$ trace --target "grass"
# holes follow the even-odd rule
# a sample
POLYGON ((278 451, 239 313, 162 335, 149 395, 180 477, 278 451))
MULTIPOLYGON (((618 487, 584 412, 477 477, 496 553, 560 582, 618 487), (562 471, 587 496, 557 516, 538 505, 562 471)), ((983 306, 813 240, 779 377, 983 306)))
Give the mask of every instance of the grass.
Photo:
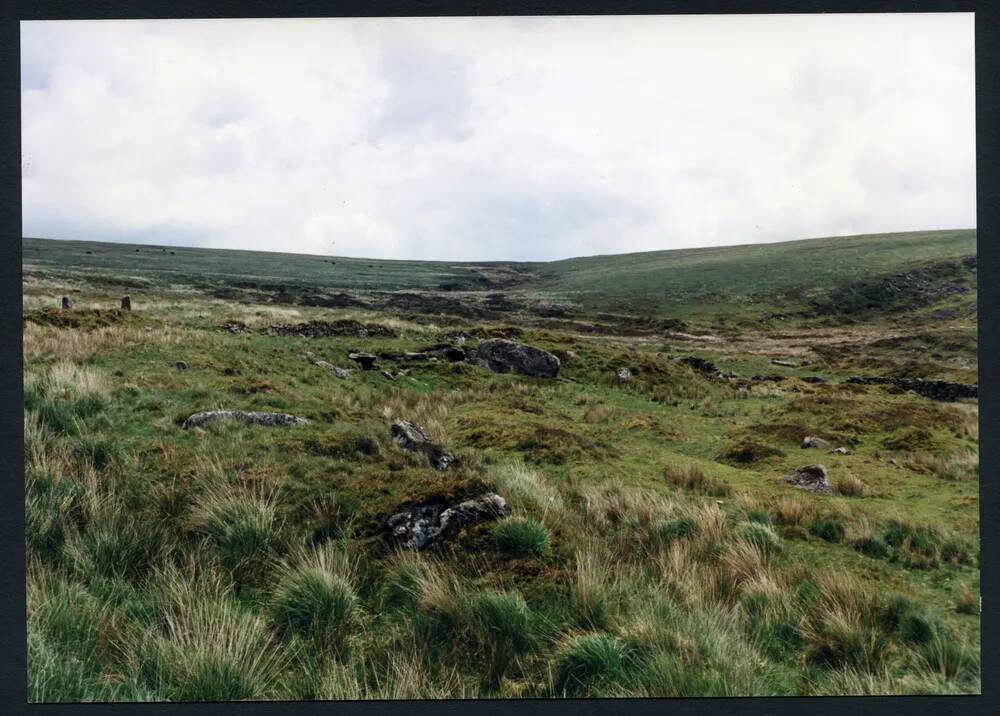
POLYGON ((868 312, 859 321, 807 309, 834 294, 877 298, 883 275, 968 254, 970 236, 943 233, 813 242, 608 260, 609 276, 633 271, 639 288, 595 278, 598 258, 548 265, 443 265, 295 257, 263 267, 262 255, 47 242, 25 242, 25 505, 28 570, 29 693, 32 701, 809 695, 836 693, 978 693, 978 408, 844 382, 878 364, 887 373, 966 380, 975 373, 975 322, 960 312, 967 295, 902 312, 868 312), (464 526, 422 553, 400 551, 384 530, 387 517, 414 504, 453 504, 487 491, 502 495, 513 512, 506 520, 464 526), (461 333, 470 349, 485 336, 506 335, 564 356, 557 381, 494 373, 468 363, 403 359, 402 353, 456 344, 461 333), (290 412, 311 421, 291 429, 226 423, 191 432, 179 428, 185 416, 211 408, 290 412), (393 444, 387 427, 396 418, 415 421, 459 459, 444 472, 393 444), (378 325, 392 330, 312 338, 270 335, 268 325, 314 321, 378 325), (782 475, 815 460, 827 465, 835 495, 812 494, 780 483, 782 475), (814 257, 816 284, 798 291, 777 269, 730 281, 741 261, 781 268, 814 257), (336 379, 313 361, 348 366, 355 350, 377 354, 380 368, 336 379), (799 448, 803 435, 822 435, 851 452, 830 457, 799 448), (736 378, 704 376, 679 359, 701 356, 736 378), (66 315, 48 309, 69 294, 79 311, 66 315), (127 291, 135 309, 124 319, 112 309, 127 291), (788 354, 812 364, 790 369, 769 363, 788 354), (753 381, 750 377, 781 372, 785 381, 753 381), (710 287, 716 298, 690 305, 710 287), (958 317, 931 319, 943 307, 958 317))

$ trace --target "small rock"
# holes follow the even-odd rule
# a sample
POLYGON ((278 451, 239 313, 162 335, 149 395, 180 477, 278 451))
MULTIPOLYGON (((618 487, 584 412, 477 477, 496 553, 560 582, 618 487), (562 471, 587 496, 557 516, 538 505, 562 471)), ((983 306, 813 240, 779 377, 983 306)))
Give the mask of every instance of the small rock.
POLYGON ((824 449, 830 447, 830 443, 827 441, 821 438, 813 436, 807 436, 802 440, 801 448, 805 449, 812 448, 824 449))
POLYGON ((236 420, 248 424, 271 426, 286 426, 304 424, 308 422, 305 418, 283 413, 274 413, 234 410, 215 410, 196 413, 187 418, 182 425, 182 429, 189 429, 203 426, 208 423, 218 420, 236 420))
POLYGON ((629 381, 634 377, 630 369, 626 367, 621 367, 616 372, 616 376, 619 383, 624 383, 629 381))
POLYGON ((382 372, 381 370, 381 375, 391 381, 395 381, 396 377, 391 371, 387 370, 383 370, 382 372))
POLYGON ((325 369, 332 373, 336 377, 342 379, 348 379, 352 376, 349 370, 336 366, 322 360, 317 360, 314 364, 325 369))
POLYGON ((359 364, 363 370, 369 370, 373 369, 376 359, 375 355, 368 353, 352 352, 347 356, 352 360, 359 364))
POLYGON ((825 466, 817 464, 803 466, 799 468, 794 472, 786 476, 782 480, 783 483, 788 484, 800 489, 804 489, 821 494, 832 494, 832 489, 828 481, 827 471, 825 466))
POLYGON ((821 384, 826 382, 826 380, 820 376, 805 376, 800 379, 803 381, 810 384, 821 384))
POLYGON ((772 359, 771 362, 774 365, 785 367, 793 368, 798 367, 797 363, 793 361, 778 359, 772 359))
POLYGON ((410 361, 420 361, 427 360, 429 356, 426 352, 406 352, 402 355, 404 359, 410 361))
POLYGON ((175 363, 175 367, 180 370, 186 370, 189 368, 188 364, 184 361, 176 361, 175 363))
POLYGON ((830 451, 831 454, 844 455, 850 454, 850 451, 845 447, 838 447, 830 451))

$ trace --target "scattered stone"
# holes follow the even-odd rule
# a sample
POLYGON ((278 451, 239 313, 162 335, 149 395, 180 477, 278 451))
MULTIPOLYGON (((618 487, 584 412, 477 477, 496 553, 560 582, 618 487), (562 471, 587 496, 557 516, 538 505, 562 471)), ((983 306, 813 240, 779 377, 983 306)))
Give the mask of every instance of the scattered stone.
POLYGON ((772 359, 771 364, 784 367, 795 368, 799 366, 796 362, 787 360, 779 359, 772 359))
POLYGON ((827 471, 824 465, 817 464, 802 466, 794 472, 786 476, 782 480, 783 483, 791 485, 797 488, 811 491, 820 494, 832 494, 832 489, 828 481, 827 471))
POLYGON ((683 363, 689 366, 699 372, 709 375, 716 375, 721 371, 711 362, 695 356, 688 356, 678 359, 683 363))
POLYGON ((630 369, 626 367, 621 367, 616 372, 616 376, 619 383, 623 383, 628 382, 634 377, 630 369))
POLYGON ((890 385, 914 392, 924 397, 938 401, 949 402, 961 399, 978 397, 978 385, 936 380, 907 379, 864 376, 855 376, 847 379, 847 383, 851 384, 872 385, 890 385))
POLYGON ((352 373, 348 370, 334 365, 322 360, 316 360, 314 364, 325 369, 326 369, 336 377, 342 379, 349 379, 352 373))
POLYGON ((454 536, 461 528, 485 521, 499 521, 510 515, 510 509, 503 498, 494 493, 488 493, 452 506, 442 502, 425 503, 395 514, 387 522, 387 527, 392 539, 407 548, 418 551, 437 541, 454 536))
POLYGON ((782 375, 758 375, 752 376, 751 380, 754 382, 781 382, 785 381, 787 377, 782 375))
POLYGON ((196 413, 187 418, 182 425, 182 429, 189 429, 203 426, 208 423, 218 420, 236 420, 248 424, 271 426, 287 426, 303 424, 309 422, 304 418, 284 413, 272 413, 237 410, 215 410, 196 413))
POLYGON ((391 381, 395 381, 396 377, 391 371, 387 370, 383 370, 382 372, 381 370, 381 375, 391 381))
POLYGON ((470 358, 473 362, 486 367, 492 371, 502 373, 513 372, 536 377, 557 378, 560 365, 559 359, 550 352, 505 339, 491 339, 480 342, 476 351, 470 358))
POLYGON ((185 361, 176 361, 175 363, 175 367, 180 370, 186 370, 190 367, 189 366, 185 361))
POLYGON ((420 452, 425 454, 434 468, 441 471, 446 470, 454 466, 457 461, 455 457, 433 442, 425 429, 418 425, 409 421, 399 419, 394 421, 390 426, 390 436, 397 445, 408 452, 420 452))
POLYGON ((312 320, 304 323, 288 324, 277 324, 270 326, 266 329, 269 335, 287 336, 294 335, 312 338, 334 336, 344 336, 367 337, 375 336, 394 337, 397 333, 388 327, 377 324, 364 324, 356 320, 345 319, 330 322, 326 321, 312 320))
POLYGON ((831 454, 846 455, 851 454, 847 447, 837 447, 830 451, 831 454))
POLYGON ((812 448, 823 449, 830 447, 830 443, 824 439, 814 436, 807 436, 802 440, 801 448, 806 449, 812 448))
POLYGON ((368 353, 352 352, 347 356, 352 360, 359 364, 363 370, 372 370, 376 360, 376 356, 372 354, 368 353))
POLYGON ((67 310, 71 310, 72 304, 69 298, 64 295, 61 299, 61 309, 65 311, 67 310))
POLYGON ((467 352, 462 348, 457 347, 445 344, 439 344, 428 348, 422 352, 433 357, 443 358, 450 362, 460 362, 466 360, 468 356, 467 352))
POLYGON ((121 310, 126 311, 131 311, 132 309, 130 296, 127 295, 121 298, 120 306, 121 310))
POLYGON ((223 325, 223 329, 233 334, 240 334, 247 333, 249 330, 245 323, 239 322, 229 322, 223 325))

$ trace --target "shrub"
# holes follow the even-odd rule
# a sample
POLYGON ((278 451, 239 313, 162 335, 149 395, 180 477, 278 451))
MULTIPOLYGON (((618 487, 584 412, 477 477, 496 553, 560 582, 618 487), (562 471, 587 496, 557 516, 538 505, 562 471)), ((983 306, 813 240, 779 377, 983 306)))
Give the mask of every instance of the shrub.
POLYGON ((604 632, 577 636, 570 639, 562 646, 557 657, 555 684, 559 692, 571 695, 601 694, 606 695, 617 685, 621 685, 628 675, 627 660, 624 644, 614 637, 604 632))
POLYGON ((551 540, 550 535, 546 527, 532 518, 524 519, 510 519, 497 523, 493 530, 493 539, 498 549, 509 554, 539 557, 543 557, 549 553, 551 540))
POLYGON ((812 523, 809 528, 809 532, 813 535, 828 542, 837 543, 843 541, 845 533, 844 525, 840 522, 832 520, 817 520, 812 523))
POLYGON ((321 562, 300 566, 287 572, 281 580, 272 598, 271 609, 272 619, 282 632, 296 634, 328 649, 336 656, 343 657, 346 653, 351 639, 360 626, 361 620, 358 599, 351 582, 343 575, 331 573, 321 562))

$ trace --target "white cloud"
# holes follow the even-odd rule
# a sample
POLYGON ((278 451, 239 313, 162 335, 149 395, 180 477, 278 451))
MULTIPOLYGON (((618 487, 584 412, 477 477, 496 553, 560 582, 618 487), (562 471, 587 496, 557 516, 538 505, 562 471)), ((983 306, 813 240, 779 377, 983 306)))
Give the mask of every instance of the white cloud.
POLYGON ((184 244, 391 258, 548 259, 577 255, 782 240, 831 234, 975 226, 974 52, 972 15, 872 15, 34 22, 22 23, 23 228, 25 235, 184 244))

